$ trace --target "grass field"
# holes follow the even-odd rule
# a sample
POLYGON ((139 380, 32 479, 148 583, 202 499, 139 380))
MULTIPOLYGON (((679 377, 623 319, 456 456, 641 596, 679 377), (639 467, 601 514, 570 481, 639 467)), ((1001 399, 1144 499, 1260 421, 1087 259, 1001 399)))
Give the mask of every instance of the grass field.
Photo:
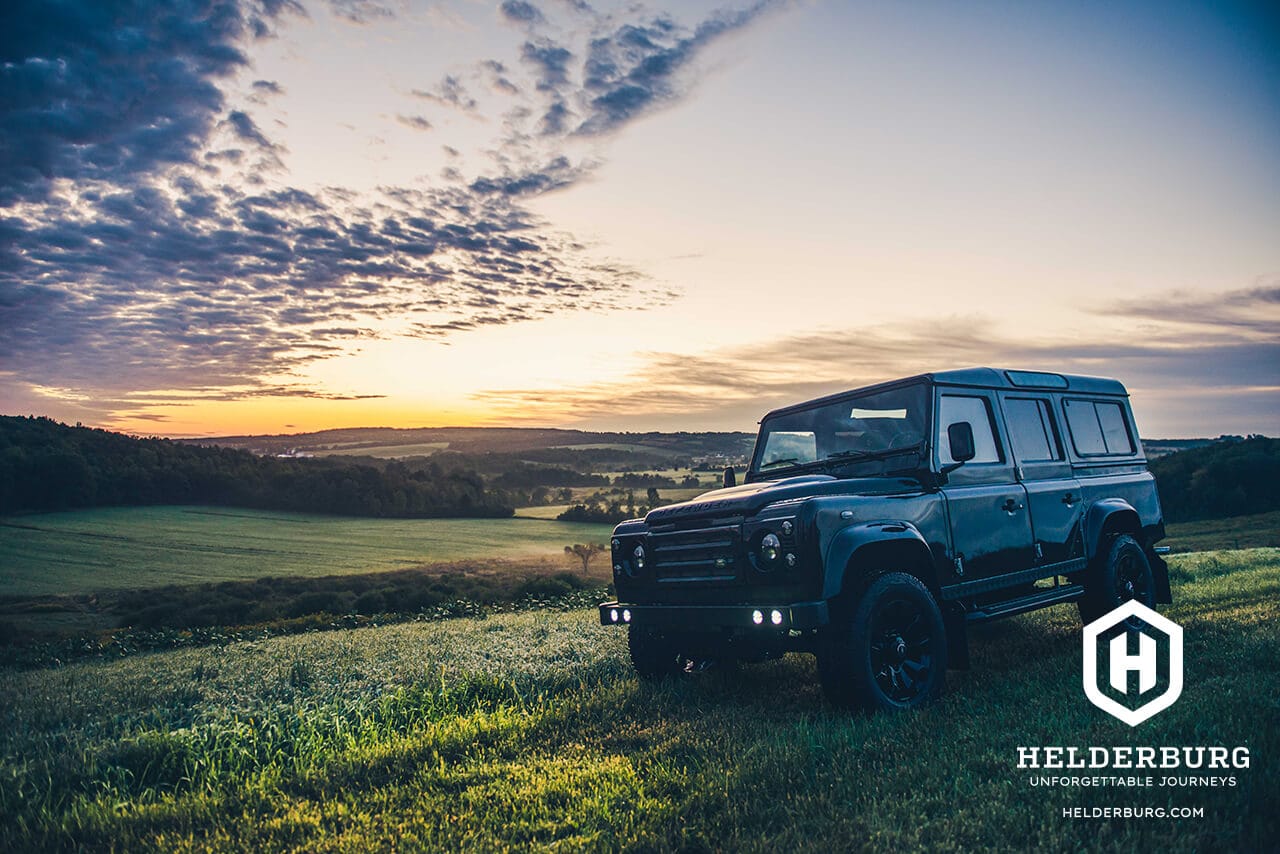
POLYGON ((973 642, 974 670, 951 673, 945 700, 918 713, 864 717, 837 715, 821 700, 811 659, 802 656, 654 685, 638 683, 628 670, 623 633, 597 626, 590 612, 520 614, 297 636, 28 671, 0 670, 0 849, 229 850, 365 851, 482 849, 754 851, 912 850, 1115 851, 1275 850, 1280 781, 1274 765, 1280 748, 1280 553, 1275 549, 1173 557, 1175 605, 1164 610, 1186 630, 1186 684, 1179 702, 1134 730, 1090 706, 1080 691, 1080 627, 1073 608, 1061 607, 988 626, 973 642), (1021 745, 1240 745, 1251 749, 1252 768, 1228 771, 1239 785, 1225 788, 1078 789, 1033 787, 1015 757, 1021 745), (1201 819, 1067 820, 1063 807, 1092 806, 1204 807, 1201 819))
POLYGON ((607 541, 612 526, 527 519, 370 519, 294 514, 211 507, 110 508, 0 518, 0 595, 76 594, 123 588, 252 579, 268 576, 316 576, 401 569, 422 564, 470 559, 562 555, 565 544, 607 541))
POLYGON ((1264 513, 1219 519, 1169 524, 1165 543, 1175 552, 1266 547, 1280 547, 1280 510, 1264 513))

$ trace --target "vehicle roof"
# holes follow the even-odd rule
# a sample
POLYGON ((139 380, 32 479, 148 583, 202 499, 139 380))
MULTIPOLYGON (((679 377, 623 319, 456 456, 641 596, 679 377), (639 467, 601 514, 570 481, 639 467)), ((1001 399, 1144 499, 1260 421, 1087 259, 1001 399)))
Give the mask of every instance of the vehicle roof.
POLYGON ((883 390, 916 382, 924 381, 942 385, 1011 390, 1046 391, 1127 396, 1127 391, 1119 381, 1104 377, 1013 369, 999 369, 988 367, 971 367, 925 373, 852 389, 772 410, 765 417, 802 409, 870 391, 883 390))

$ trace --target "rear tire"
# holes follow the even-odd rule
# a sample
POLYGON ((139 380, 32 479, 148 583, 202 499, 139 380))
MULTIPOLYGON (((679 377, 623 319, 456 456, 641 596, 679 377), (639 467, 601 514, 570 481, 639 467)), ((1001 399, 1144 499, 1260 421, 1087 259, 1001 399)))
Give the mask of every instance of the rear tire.
POLYGON ((830 702, 841 708, 872 711, 914 708, 937 699, 943 691, 947 661, 947 640, 942 614, 932 594, 917 577, 897 571, 876 577, 861 597, 848 620, 830 627, 818 654, 818 666, 823 689, 830 702))
POLYGON ((1094 568, 1085 584, 1086 593, 1078 602, 1079 609, 1083 623, 1091 623, 1125 602, 1134 599, 1151 608, 1155 608, 1154 591, 1154 578, 1146 553, 1131 535, 1120 535, 1113 538, 1108 545, 1106 553, 1094 568))

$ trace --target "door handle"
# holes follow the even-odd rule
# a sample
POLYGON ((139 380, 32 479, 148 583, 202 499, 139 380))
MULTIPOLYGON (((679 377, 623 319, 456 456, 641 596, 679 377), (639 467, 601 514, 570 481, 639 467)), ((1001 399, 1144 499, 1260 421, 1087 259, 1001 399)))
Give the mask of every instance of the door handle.
POLYGON ((1017 511, 1023 509, 1023 504, 1015 501, 1013 498, 1008 498, 1001 509, 1005 512, 1011 515, 1017 511))
POLYGON ((1073 493, 1069 492, 1064 495, 1061 502, 1069 507, 1076 503, 1078 499, 1073 493))

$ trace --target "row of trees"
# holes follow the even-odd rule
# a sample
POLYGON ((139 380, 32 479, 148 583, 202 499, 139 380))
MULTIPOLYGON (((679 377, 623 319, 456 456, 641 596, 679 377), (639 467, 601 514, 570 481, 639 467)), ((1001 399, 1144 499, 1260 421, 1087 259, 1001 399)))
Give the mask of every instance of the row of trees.
POLYGON ((51 419, 0 416, 0 513, 67 509, 93 506, 195 503, 366 516, 423 517, 508 517, 514 512, 507 494, 488 488, 476 472, 429 465, 412 470, 395 463, 377 467, 330 459, 286 459, 256 456, 241 450, 187 444, 161 439, 138 439, 104 430, 65 426, 51 419))
POLYGON ((1150 467, 1155 476, 1166 520, 1175 522, 1240 515, 1280 509, 1280 439, 1252 436, 1243 440, 1218 441, 1213 444, 1177 452, 1151 461, 1150 467))
POLYGON ((558 515, 557 520, 566 521, 615 524, 623 520, 643 517, 652 509, 669 502, 663 501, 656 487, 650 487, 647 491, 646 502, 638 504, 633 490, 622 491, 617 489, 610 492, 598 492, 589 497, 583 502, 574 505, 558 515))

